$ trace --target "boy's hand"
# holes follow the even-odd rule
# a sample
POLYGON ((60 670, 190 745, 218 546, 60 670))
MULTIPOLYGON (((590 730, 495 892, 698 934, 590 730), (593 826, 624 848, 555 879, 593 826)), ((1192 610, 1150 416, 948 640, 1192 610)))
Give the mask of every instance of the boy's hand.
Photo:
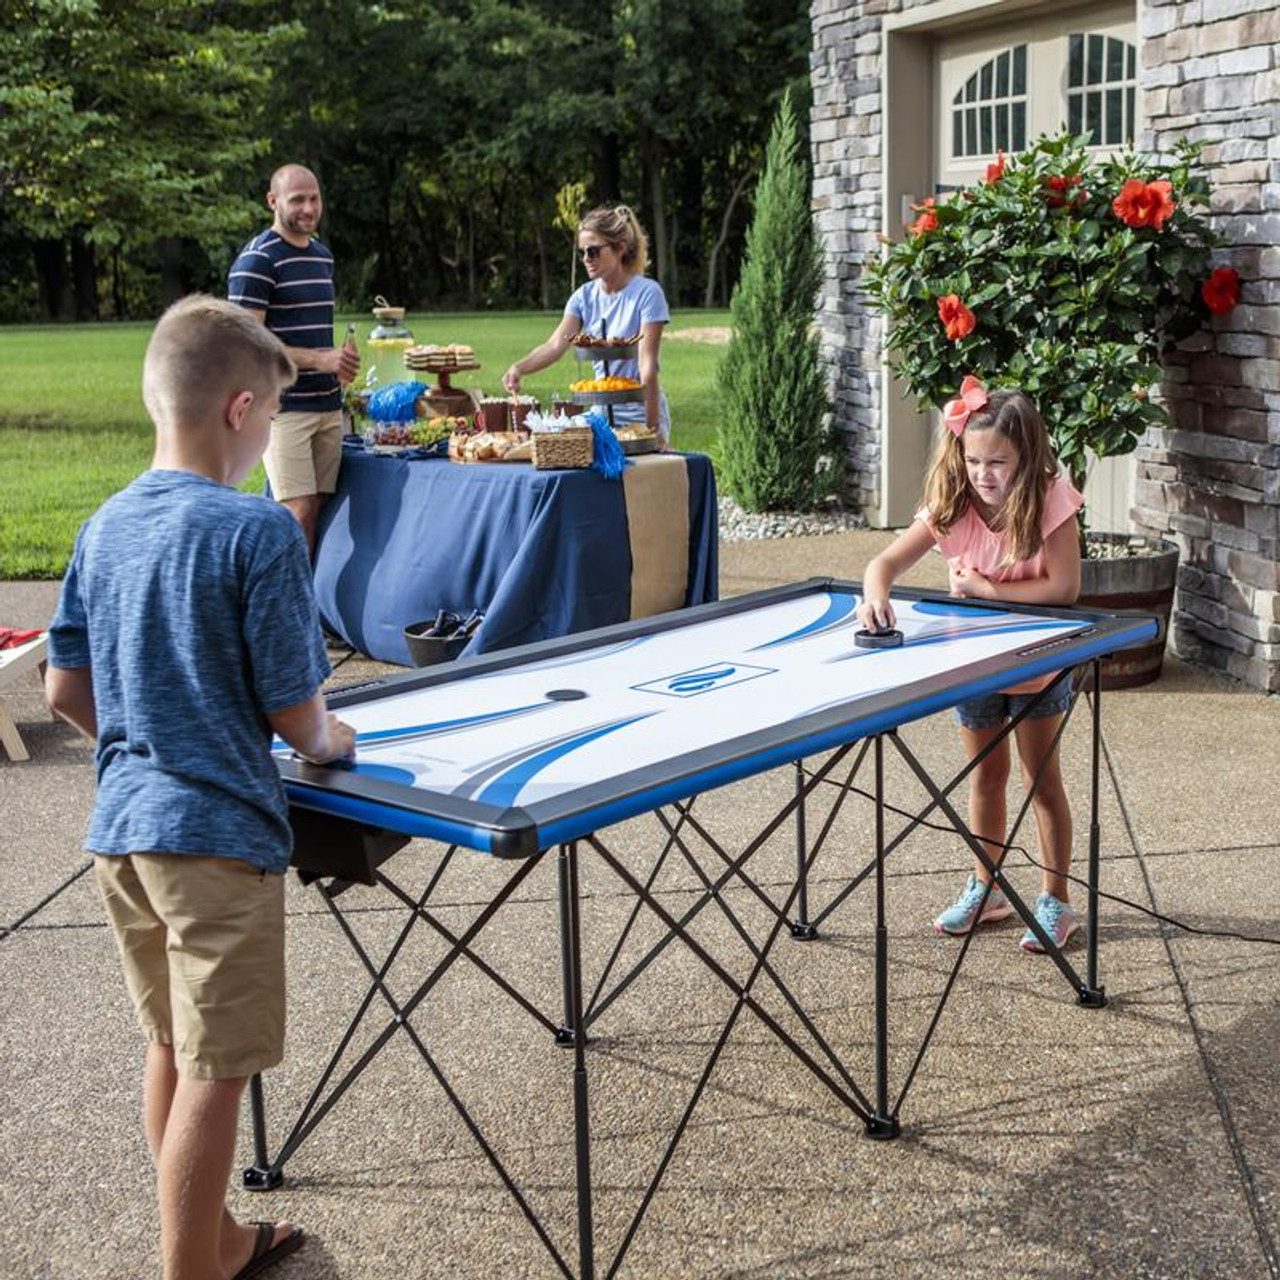
POLYGON ((521 383, 521 375, 517 370, 515 365, 511 365, 504 373, 501 380, 503 386, 510 394, 514 395, 518 393, 521 383))
POLYGON ((312 764, 324 765, 340 760, 354 761, 356 753, 355 745, 356 733, 351 726, 340 720, 332 713, 326 713, 326 736, 324 750, 313 754, 303 754, 303 758, 312 764))
POLYGON ((896 617, 887 597, 874 599, 867 599, 856 609, 856 616, 864 629, 874 631, 889 629, 896 626, 896 617))

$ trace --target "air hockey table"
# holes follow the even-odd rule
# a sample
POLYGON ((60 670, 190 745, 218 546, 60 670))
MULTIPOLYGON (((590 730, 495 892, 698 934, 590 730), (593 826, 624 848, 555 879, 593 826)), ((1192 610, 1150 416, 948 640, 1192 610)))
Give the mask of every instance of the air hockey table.
MULTIPOLYGON (((970 601, 903 589, 892 594, 903 643, 892 649, 856 645, 858 583, 817 580, 359 685, 330 695, 327 705, 357 730, 354 768, 317 768, 276 749, 295 832, 294 867, 317 887, 361 963, 363 999, 277 1153, 269 1154, 263 1082, 251 1082, 255 1162, 245 1184, 261 1191, 280 1184, 285 1164, 395 1035, 407 1035, 562 1275, 595 1275, 588 1062, 591 1028, 677 941, 699 959, 708 983, 733 993, 733 1008, 629 1225, 602 1273, 616 1274, 739 1016, 748 1011, 879 1140, 898 1136, 900 1113, 974 935, 965 937, 912 1064, 891 1098, 885 864, 892 851, 933 814, 984 862, 1083 1006, 1106 1003, 1097 974, 1101 658, 1155 637, 1158 623, 1148 616, 970 601), (949 798, 978 762, 936 782, 904 738, 904 727, 959 703, 1045 674, 1093 673, 1085 973, 1046 936, 1002 866, 1032 801, 1028 796, 997 859, 976 837, 949 798), (411 1019, 454 964, 472 964, 572 1054, 577 1264, 554 1238, 450 1083, 411 1019), (777 938, 811 939, 860 884, 870 880, 875 894, 873 1078, 864 1088, 841 1059, 772 957, 777 938), (554 850, 560 987, 547 1008, 475 949, 476 939, 554 850), (726 849, 695 805, 699 795, 781 767, 795 772, 785 803, 742 848, 726 849), (586 855, 616 878, 635 905, 590 996, 583 979, 584 900, 579 889, 579 860, 586 855), (874 803, 874 847, 822 909, 810 909, 811 874, 843 801, 855 793, 874 803), (431 895, 446 865, 466 850, 508 863, 513 870, 465 928, 455 932, 432 912, 431 895), (388 954, 375 960, 344 915, 339 895, 354 883, 381 886, 406 913, 403 929, 388 954), (410 977, 411 995, 397 999, 387 977, 413 927, 426 926, 444 943, 444 956, 410 977), (795 841, 795 875, 782 902, 753 875, 752 858, 780 830, 795 841), (744 981, 690 929, 708 907, 724 914, 748 954, 744 981), (411 893, 392 876, 390 859, 414 837, 444 848, 423 893, 411 893), (661 849, 647 868, 618 852, 609 829, 642 813, 656 816, 661 849), (653 885, 673 847, 696 870, 703 891, 675 914, 653 885), (885 799, 885 751, 896 751, 929 799, 922 810, 907 813, 885 799), (661 939, 617 974, 624 938, 642 910, 661 922, 661 939), (767 908, 768 930, 753 937, 721 890, 740 887, 767 908), (790 1029, 756 997, 759 982, 791 1009, 790 1029), (358 1056, 350 1046, 365 1020, 372 1041, 358 1056), (891 838, 885 837, 888 812, 906 819, 891 838), (832 803, 819 824, 819 787, 832 803)), ((1056 746, 1076 709, 1078 693, 1057 731, 1056 746)))

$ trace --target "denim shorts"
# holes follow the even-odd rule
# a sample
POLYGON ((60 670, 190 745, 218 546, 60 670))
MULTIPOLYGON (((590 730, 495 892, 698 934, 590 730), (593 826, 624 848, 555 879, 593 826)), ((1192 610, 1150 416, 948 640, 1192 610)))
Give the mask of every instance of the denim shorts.
POLYGON ((1064 672, 1047 688, 1041 692, 1013 693, 996 692, 958 704, 953 710, 954 719, 962 727, 973 730, 995 728, 1017 715, 1036 697, 1042 698, 1039 704, 1027 715, 1026 719, 1044 718, 1065 713, 1071 701, 1072 691, 1071 672, 1064 672))

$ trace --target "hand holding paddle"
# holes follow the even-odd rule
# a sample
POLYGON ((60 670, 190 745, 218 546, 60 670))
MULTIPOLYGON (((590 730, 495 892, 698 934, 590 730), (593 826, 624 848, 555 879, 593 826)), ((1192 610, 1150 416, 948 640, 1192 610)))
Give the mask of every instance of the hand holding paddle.
POLYGON ((856 610, 856 616, 862 627, 869 631, 882 631, 892 629, 896 623, 896 617, 888 596, 874 598, 866 597, 856 610))
POLYGON ((903 634, 894 627, 896 618, 888 597, 866 598, 856 611, 856 616, 863 626, 855 633, 854 642, 857 647, 875 649, 900 647, 903 642, 903 634))

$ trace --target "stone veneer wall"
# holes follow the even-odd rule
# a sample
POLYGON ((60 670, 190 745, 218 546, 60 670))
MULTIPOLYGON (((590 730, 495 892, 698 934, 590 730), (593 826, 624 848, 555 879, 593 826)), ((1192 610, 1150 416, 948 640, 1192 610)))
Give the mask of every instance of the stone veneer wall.
MULTIPOLYGON (((1173 538, 1182 551, 1172 642, 1181 655, 1228 672, 1264 691, 1280 690, 1280 197, 1280 0, 1140 0, 1139 31, 1144 129, 1140 146, 1165 153, 1181 138, 1202 141, 1214 188, 1215 224, 1228 243, 1219 258, 1240 271, 1243 303, 1168 360, 1164 391, 1172 426, 1149 432, 1138 453, 1134 516, 1139 531, 1173 538)), ((929 7, 931 0, 813 0, 811 144, 815 171, 813 204, 826 252, 826 276, 819 318, 825 354, 832 363, 836 417, 849 439, 850 498, 865 508, 878 503, 881 415, 879 368, 881 325, 859 301, 860 264, 876 249, 881 207, 881 21, 884 14, 929 7)))
POLYGON ((1138 452, 1134 515, 1138 529, 1175 540, 1182 549, 1172 639, 1177 652, 1270 692, 1280 691, 1280 59, 1280 5, 1274 0, 1143 0, 1139 12, 1144 127, 1140 147, 1163 154, 1182 138, 1200 142, 1213 186, 1214 226, 1227 242, 1216 260, 1236 268, 1242 279, 1241 304, 1166 360, 1163 393, 1172 422, 1168 428, 1149 431, 1138 452))
POLYGON ((862 263, 876 250, 881 218, 882 182, 881 15, 901 8, 888 0, 813 0, 810 13, 813 32, 811 142, 814 167, 813 207, 826 252, 826 275, 819 318, 824 353, 833 371, 834 416, 847 436, 850 477, 849 499, 859 507, 874 507, 879 501, 880 441, 880 343, 882 326, 860 300, 858 280, 862 263))

